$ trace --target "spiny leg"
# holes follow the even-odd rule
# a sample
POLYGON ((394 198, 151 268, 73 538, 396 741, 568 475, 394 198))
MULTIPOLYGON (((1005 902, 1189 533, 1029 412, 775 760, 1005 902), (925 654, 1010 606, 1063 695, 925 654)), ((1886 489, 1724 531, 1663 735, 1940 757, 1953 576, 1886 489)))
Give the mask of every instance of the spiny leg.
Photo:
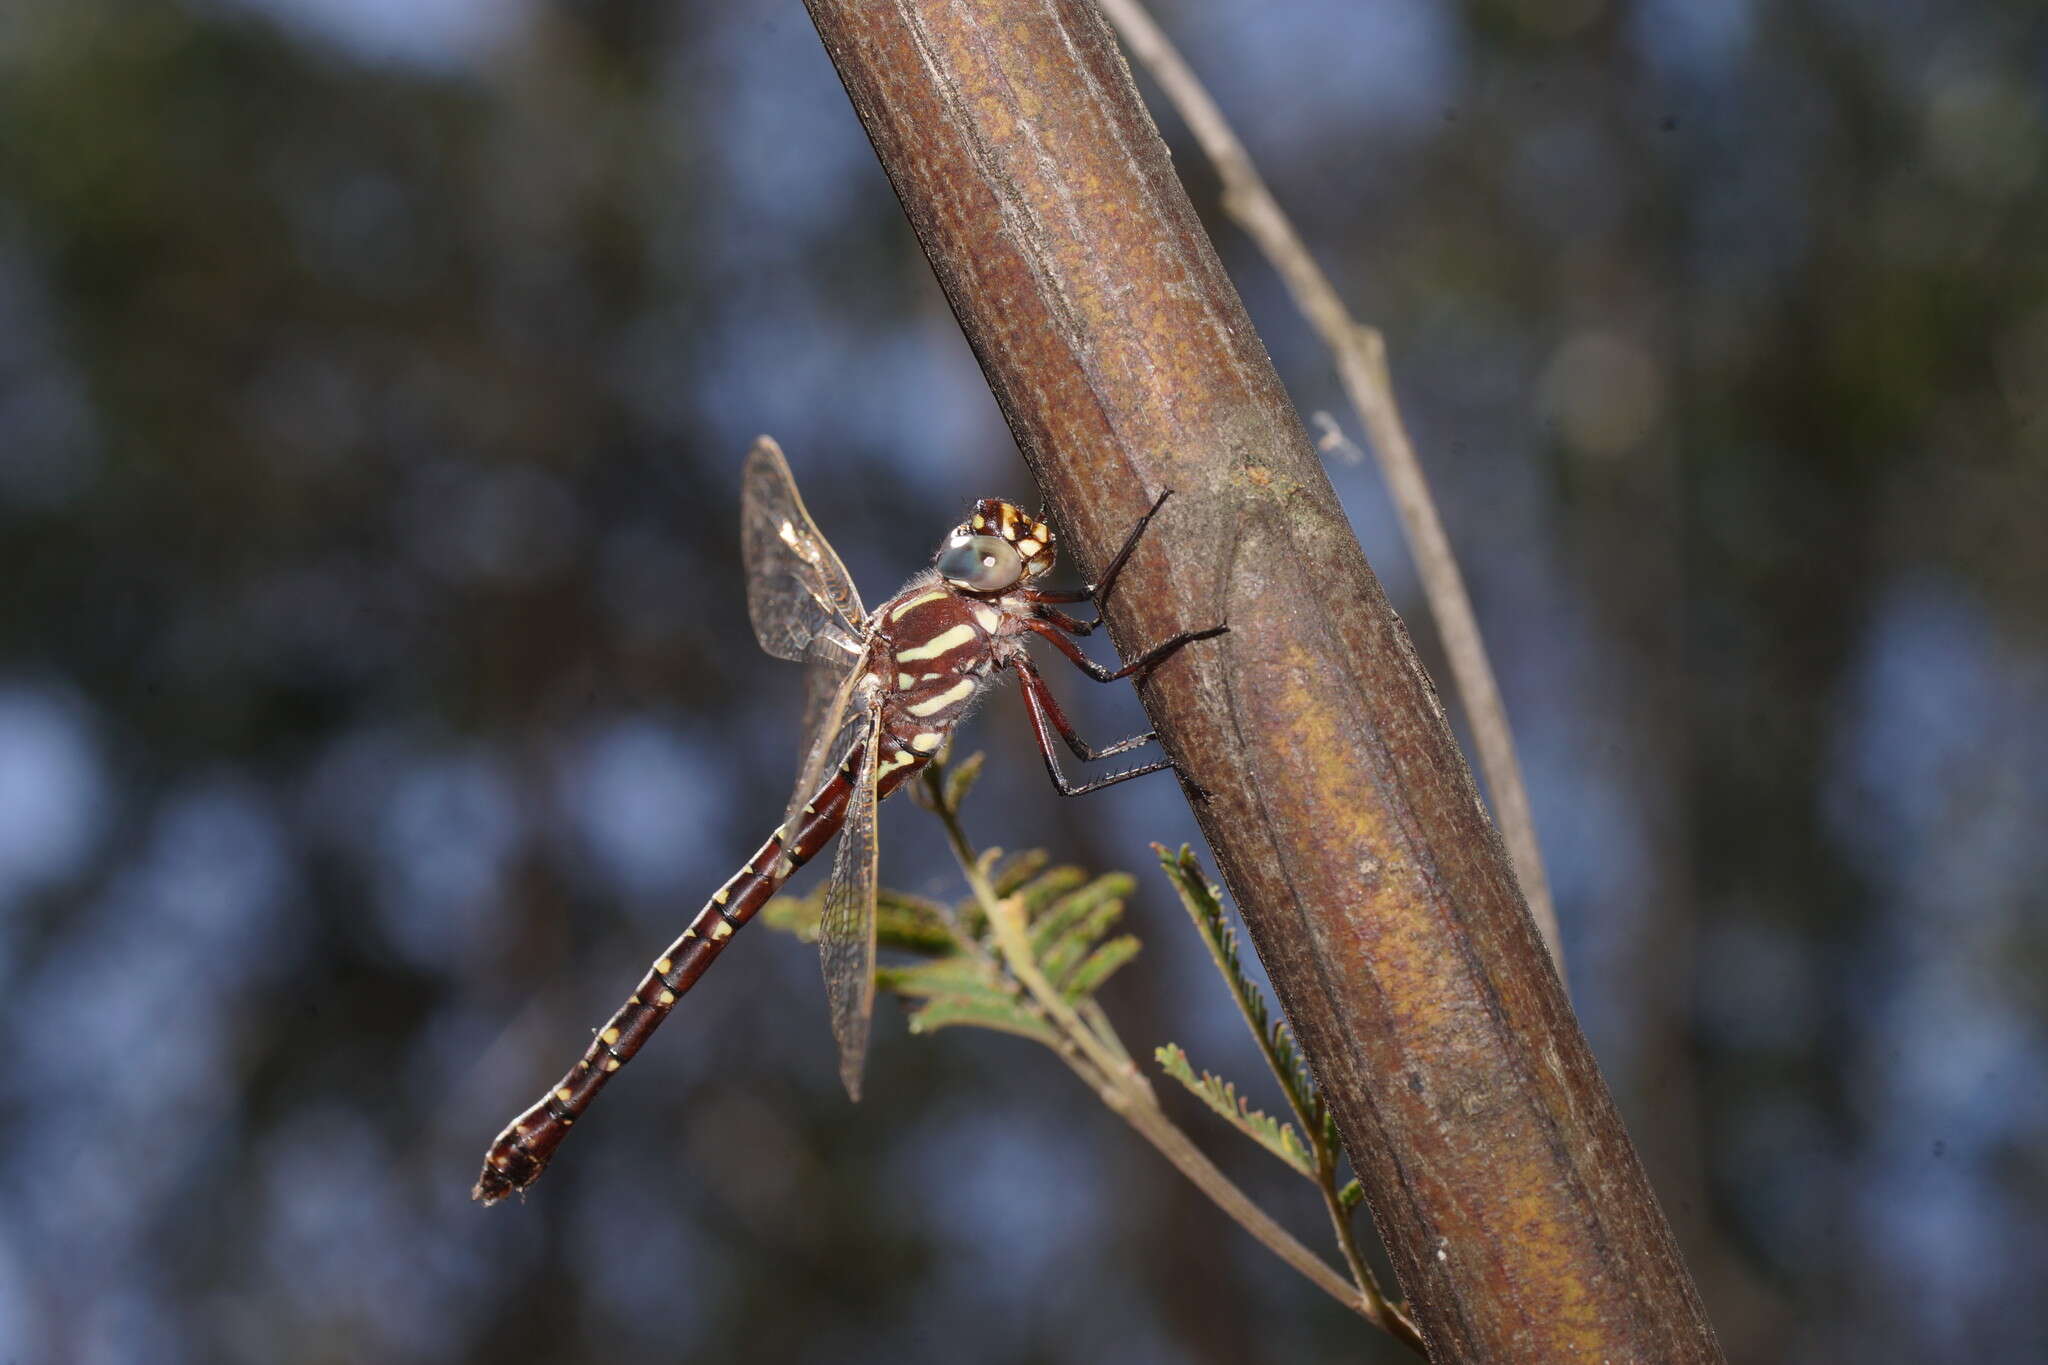
POLYGON ((1229 626, 1221 625, 1198 631, 1182 632, 1113 671, 1091 660, 1070 638, 1060 632, 1053 622, 1032 618, 1023 624, 1051 642, 1075 665, 1097 681, 1107 683, 1150 671, 1185 646, 1196 641, 1218 637, 1228 632, 1229 626))
POLYGON ((1054 731, 1085 761, 1127 751, 1151 740, 1151 734, 1132 737, 1100 750, 1092 749, 1079 739, 1035 668, 1025 660, 1011 664, 1017 671, 1036 740, 1049 775, 1058 790, 1065 796, 1081 796, 1130 779, 1173 768, 1172 760, 1162 759, 1078 785, 1070 784, 1060 770, 1053 747, 1054 731))
POLYGON ((1089 595, 1099 604, 1107 599, 1124 567, 1150 522, 1174 491, 1164 489, 1148 510, 1132 528, 1098 584, 1089 584, 1089 595))
POLYGON ((1149 731, 1123 739, 1101 748, 1091 746, 1081 739, 1042 676, 1028 658, 1020 658, 1011 665, 1020 675, 1020 684, 1030 698, 1043 707, 1046 717, 1073 754, 1083 762, 1092 762, 1131 751, 1153 741, 1156 737, 1155 732, 1149 731))
POLYGON ((1088 636, 1104 624, 1102 619, 1082 620, 1033 599, 1036 609, 1034 613, 1035 618, 1047 622, 1072 635, 1079 636, 1088 636))

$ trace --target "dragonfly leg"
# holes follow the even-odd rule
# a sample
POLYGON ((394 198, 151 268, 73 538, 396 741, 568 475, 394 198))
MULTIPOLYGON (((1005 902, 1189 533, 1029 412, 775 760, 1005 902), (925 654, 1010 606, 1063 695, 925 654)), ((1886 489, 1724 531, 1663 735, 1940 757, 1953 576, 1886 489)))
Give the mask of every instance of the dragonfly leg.
POLYGON ((1041 605, 1035 615, 1036 619, 1045 621, 1072 635, 1079 636, 1089 636, 1104 623, 1100 620, 1081 620, 1050 606, 1041 605))
POLYGON ((1168 488, 1162 492, 1147 511, 1132 528, 1118 552, 1106 569, 1099 583, 1089 585, 1089 596, 1098 603, 1107 600, 1122 570, 1150 522, 1174 491, 1168 488))
POLYGON ((1029 698, 1035 699, 1034 712, 1042 706, 1045 717, 1075 756, 1083 761, 1092 762, 1133 750, 1153 741, 1157 736, 1150 731, 1121 740, 1101 748, 1092 747, 1080 738, 1042 676, 1028 658, 1020 658, 1011 665, 1019 673, 1020 683, 1029 698))
POLYGON ((1021 660, 1011 665, 1017 670, 1037 744, 1052 782, 1064 796, 1080 796, 1138 777, 1174 767, 1170 759, 1162 759, 1080 784, 1070 783, 1059 768, 1052 741, 1055 733, 1084 761, 1091 761, 1128 751, 1154 739, 1151 733, 1131 737, 1098 750, 1081 741, 1039 674, 1029 662, 1021 660))
POLYGON ((1092 660, 1068 637, 1060 633, 1053 623, 1035 619, 1023 624, 1048 640, 1079 668, 1097 681, 1108 683, 1136 674, 1146 674, 1189 643, 1217 637, 1228 632, 1229 626, 1221 625, 1198 631, 1181 632, 1117 669, 1110 670, 1092 660))
MULTIPOLYGON (((1088 589, 1070 590, 1051 590, 1020 587, 1014 590, 1015 595, 1035 604, 1072 605, 1090 601, 1092 595, 1088 589)), ((1087 629, 1092 629, 1096 623, 1089 622, 1074 623, 1087 629)), ((1046 613, 1051 616, 1059 613, 1046 613)))

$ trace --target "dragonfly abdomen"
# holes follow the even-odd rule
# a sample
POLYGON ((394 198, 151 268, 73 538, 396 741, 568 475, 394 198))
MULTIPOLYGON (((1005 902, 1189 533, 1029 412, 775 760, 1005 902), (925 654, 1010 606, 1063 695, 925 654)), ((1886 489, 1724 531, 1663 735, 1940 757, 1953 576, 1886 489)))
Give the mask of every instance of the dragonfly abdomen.
MULTIPOLYGON (((564 1137, 614 1073, 630 1060, 690 987, 700 978, 735 933, 770 899, 794 871, 811 860, 840 831, 862 755, 857 747, 806 807, 786 856, 780 829, 717 891, 679 937, 657 958, 630 997, 597 1034, 580 1059, 543 1098, 509 1124, 490 1147, 472 1197, 490 1205, 536 1181, 564 1137)), ((877 784, 884 792, 901 783, 926 761, 924 755, 903 753, 877 784)))

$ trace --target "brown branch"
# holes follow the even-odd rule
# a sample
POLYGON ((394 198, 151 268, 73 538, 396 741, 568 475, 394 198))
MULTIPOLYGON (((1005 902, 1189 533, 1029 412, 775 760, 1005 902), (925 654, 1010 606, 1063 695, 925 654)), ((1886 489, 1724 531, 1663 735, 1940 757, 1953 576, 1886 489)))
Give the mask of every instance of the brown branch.
POLYGON ((1479 762, 1523 892, 1561 978, 1564 968, 1559 928, 1507 715, 1464 581, 1394 395, 1381 332, 1356 322, 1269 190, 1250 157, 1209 94, 1139 0, 1098 0, 1100 7, 1178 111, 1222 179, 1224 209, 1245 229, 1281 276, 1301 312, 1335 356, 1340 380, 1366 427, 1369 441, 1389 488, 1444 648, 1455 688, 1468 715, 1479 762))
POLYGON ((1712 1334, 1431 688, 1348 527, 1324 471, 1185 195, 1101 13, 1087 0, 807 0, 813 19, 1021 446, 1084 569, 1098 569, 1160 488, 1178 490, 1106 605, 1113 635, 1125 651, 1227 617, 1233 632, 1183 651, 1141 690, 1168 751, 1213 797, 1196 805, 1199 820, 1335 1117, 1434 1360, 1719 1360, 1712 1334))

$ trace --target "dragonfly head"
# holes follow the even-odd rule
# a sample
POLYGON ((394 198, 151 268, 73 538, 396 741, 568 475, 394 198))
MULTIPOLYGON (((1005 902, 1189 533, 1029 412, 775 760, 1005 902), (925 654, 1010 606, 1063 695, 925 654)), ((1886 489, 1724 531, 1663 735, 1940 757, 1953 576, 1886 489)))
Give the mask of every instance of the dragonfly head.
POLYGON ((934 567, 955 588, 977 594, 1000 594, 1048 573, 1057 559, 1051 527, 1004 499, 983 499, 977 503, 969 520, 954 528, 940 548, 934 567))

